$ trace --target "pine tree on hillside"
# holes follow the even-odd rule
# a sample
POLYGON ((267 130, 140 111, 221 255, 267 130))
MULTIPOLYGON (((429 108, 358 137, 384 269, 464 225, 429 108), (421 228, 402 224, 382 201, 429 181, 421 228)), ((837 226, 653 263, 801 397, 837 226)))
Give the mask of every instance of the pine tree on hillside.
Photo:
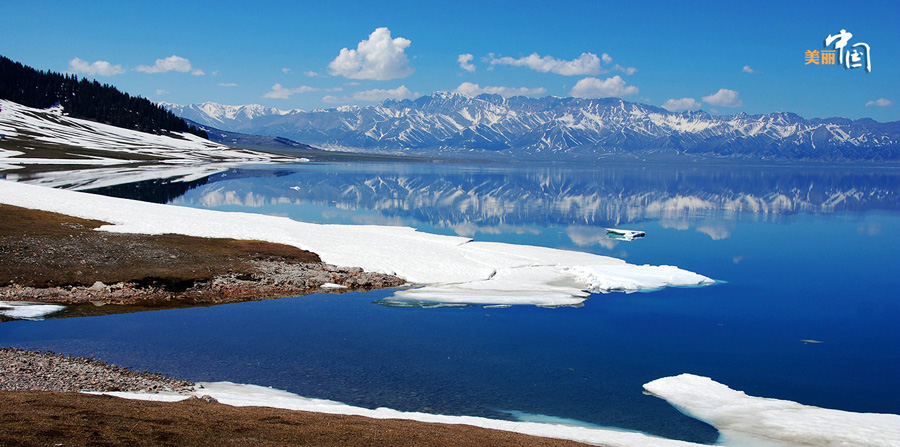
POLYGON ((108 84, 101 84, 95 80, 79 79, 74 75, 39 71, 0 55, 0 99, 6 99, 29 107, 46 108, 59 104, 67 115, 77 118, 87 119, 129 129, 158 134, 165 132, 185 132, 208 138, 207 132, 189 125, 181 118, 143 97, 133 97, 108 84))

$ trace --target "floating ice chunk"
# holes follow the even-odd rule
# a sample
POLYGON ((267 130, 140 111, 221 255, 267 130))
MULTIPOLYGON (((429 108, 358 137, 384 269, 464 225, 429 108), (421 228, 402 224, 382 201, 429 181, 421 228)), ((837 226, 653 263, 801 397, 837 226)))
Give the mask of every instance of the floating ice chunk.
POLYGON ((660 266, 622 264, 624 265, 593 265, 573 266, 568 270, 579 282, 586 283, 589 291, 605 293, 614 291, 635 292, 635 291, 660 289, 669 286, 679 286, 683 287, 708 285, 716 282, 709 278, 677 267, 664 265, 660 266))
POLYGON ((717 428, 721 434, 720 445, 804 446, 881 447, 900 446, 900 415, 886 414, 856 413, 804 405, 790 401, 749 396, 743 392, 734 390, 709 378, 687 374, 659 379, 643 385, 646 391, 665 400, 691 416, 709 423, 717 428))
POLYGON ((641 238, 645 237, 645 232, 637 230, 625 230, 621 229, 607 228, 607 237, 613 239, 618 239, 622 240, 631 241, 636 238, 641 238))
POLYGON ((63 310, 65 306, 60 305, 26 302, 0 301, 0 314, 10 318, 32 320, 41 320, 47 315, 63 310))
POLYGON ((348 286, 332 283, 325 283, 321 285, 318 287, 325 289, 346 289, 349 287, 348 286))

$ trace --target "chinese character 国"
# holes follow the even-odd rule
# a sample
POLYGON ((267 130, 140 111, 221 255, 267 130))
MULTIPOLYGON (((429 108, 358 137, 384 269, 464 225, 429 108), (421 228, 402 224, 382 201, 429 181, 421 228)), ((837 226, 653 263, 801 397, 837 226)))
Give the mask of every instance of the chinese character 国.
MULTIPOLYGON (((830 64, 834 64, 834 52, 838 52, 839 58, 839 63, 845 66, 845 68, 859 68, 863 67, 863 57, 865 60, 865 68, 867 72, 871 72, 871 65, 870 48, 868 44, 864 43, 857 43, 851 46, 849 51, 844 51, 853 35, 842 28, 839 33, 835 35, 829 34, 824 41, 824 46, 828 47, 834 44, 835 51, 831 51, 830 64)), ((824 51, 820 58, 825 59, 824 51)), ((821 64, 827 64, 822 59, 821 64)))

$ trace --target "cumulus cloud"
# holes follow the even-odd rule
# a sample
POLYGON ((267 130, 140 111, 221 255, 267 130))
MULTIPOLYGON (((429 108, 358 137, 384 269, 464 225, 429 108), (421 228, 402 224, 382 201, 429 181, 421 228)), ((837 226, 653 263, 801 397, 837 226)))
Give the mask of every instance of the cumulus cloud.
POLYGON ((283 99, 288 99, 291 95, 315 91, 319 91, 317 88, 306 86, 302 86, 295 88, 284 88, 281 84, 277 83, 273 85, 272 90, 263 95, 264 98, 283 99))
POLYGON ((286 75, 289 74, 292 70, 292 69, 285 67, 280 70, 286 75))
POLYGON ((217 85, 224 87, 235 87, 239 85, 235 83, 234 83, 220 83, 217 85))
POLYGON ((601 58, 592 53, 584 53, 576 59, 570 60, 561 60, 548 55, 543 57, 536 53, 532 53, 531 55, 517 59, 510 57, 503 57, 497 58, 492 54, 489 55, 489 61, 491 65, 506 65, 520 67, 526 67, 536 71, 545 73, 550 72, 557 74, 569 76, 574 75, 595 75, 603 72, 601 62, 601 58))
POLYGON ((742 101, 738 98, 739 92, 732 90, 723 88, 713 94, 702 98, 703 102, 716 106, 727 107, 742 107, 743 105, 742 101))
POLYGON ((759 73, 759 71, 757 70, 755 70, 748 65, 744 65, 742 69, 742 72, 752 74, 759 73))
POLYGON ((482 87, 477 84, 469 82, 464 82, 454 91, 470 96, 476 96, 484 93, 491 94, 497 94, 506 98, 514 96, 530 96, 541 95, 545 93, 546 89, 542 87, 534 88, 530 88, 522 87, 518 88, 499 86, 488 86, 482 87))
POLYGON ((626 86, 626 82, 619 76, 617 75, 605 80, 600 80, 599 78, 589 77, 579 80, 570 92, 570 96, 581 98, 622 97, 629 96, 638 93, 639 89, 635 86, 626 86))
POLYGON ((633 67, 627 67, 617 64, 611 67, 606 67, 602 65, 612 63, 613 59, 609 54, 604 53, 599 57, 592 53, 583 53, 578 58, 571 60, 563 60, 550 56, 541 56, 537 53, 517 59, 510 57, 495 57, 492 52, 485 60, 490 63, 492 67, 496 65, 504 65, 529 68, 536 71, 546 73, 552 73, 569 76, 578 75, 594 75, 617 71, 630 75, 635 73, 637 69, 633 67))
POLYGON ((170 93, 169 91, 162 89, 156 89, 155 91, 156 95, 162 95, 170 93))
POLYGON ((314 77, 319 76, 319 73, 311 70, 307 71, 306 70, 303 74, 308 77, 314 77))
POLYGON ((392 38, 390 30, 386 27, 381 27, 372 32, 367 39, 362 40, 355 50, 346 48, 341 49, 339 54, 328 66, 329 72, 333 75, 338 75, 353 79, 387 80, 407 77, 415 71, 408 64, 408 59, 404 51, 411 44, 410 40, 400 37, 392 38))
POLYGON ((475 57, 471 54, 461 54, 457 57, 461 68, 469 72, 476 72, 476 67, 469 62, 475 57))
POLYGON ((136 71, 148 73, 163 73, 171 71, 181 72, 185 73, 189 72, 193 75, 203 75, 206 73, 202 70, 197 68, 193 68, 189 60, 185 58, 174 55, 163 59, 156 59, 154 66, 141 65, 135 68, 136 71))
POLYGON ((879 98, 879 99, 872 101, 867 102, 865 106, 868 107, 889 107, 893 106, 893 102, 890 100, 883 98, 879 98))
POLYGON ((69 68, 71 72, 93 76, 112 76, 126 72, 121 65, 113 65, 106 61, 101 61, 99 60, 92 63, 89 63, 76 57, 69 61, 69 68))
POLYGON ((339 103, 356 101, 375 102, 379 102, 388 99, 402 100, 403 99, 411 99, 419 95, 409 90, 404 84, 395 89, 374 89, 356 92, 349 96, 338 97, 334 96, 324 96, 322 101, 330 103, 339 103))
POLYGON ((701 108, 701 103, 692 98, 682 98, 680 99, 670 99, 665 102, 661 107, 671 112, 683 111, 688 110, 697 110, 701 108))
POLYGON ((618 71, 625 73, 627 75, 631 75, 638 71, 635 67, 624 67, 618 64, 616 64, 611 70, 618 71))

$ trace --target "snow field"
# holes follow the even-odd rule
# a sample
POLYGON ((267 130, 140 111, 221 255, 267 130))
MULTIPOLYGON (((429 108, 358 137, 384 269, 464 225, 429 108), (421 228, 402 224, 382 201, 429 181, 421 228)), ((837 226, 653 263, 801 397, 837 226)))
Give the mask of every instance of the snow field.
POLYGON ((170 233, 194 236, 260 240, 291 245, 317 253, 326 263, 398 275, 420 288, 399 292, 397 297, 441 302, 491 304, 530 304, 552 306, 579 304, 593 292, 650 290, 668 286, 694 286, 714 283, 709 278, 674 267, 635 266, 618 259, 585 253, 539 247, 499 243, 475 242, 467 238, 423 233, 411 228, 367 225, 330 225, 303 223, 286 218, 245 213, 232 213, 155 204, 3 181, 0 185, 0 203, 38 209, 109 222, 98 230, 125 233, 163 234, 170 233))

